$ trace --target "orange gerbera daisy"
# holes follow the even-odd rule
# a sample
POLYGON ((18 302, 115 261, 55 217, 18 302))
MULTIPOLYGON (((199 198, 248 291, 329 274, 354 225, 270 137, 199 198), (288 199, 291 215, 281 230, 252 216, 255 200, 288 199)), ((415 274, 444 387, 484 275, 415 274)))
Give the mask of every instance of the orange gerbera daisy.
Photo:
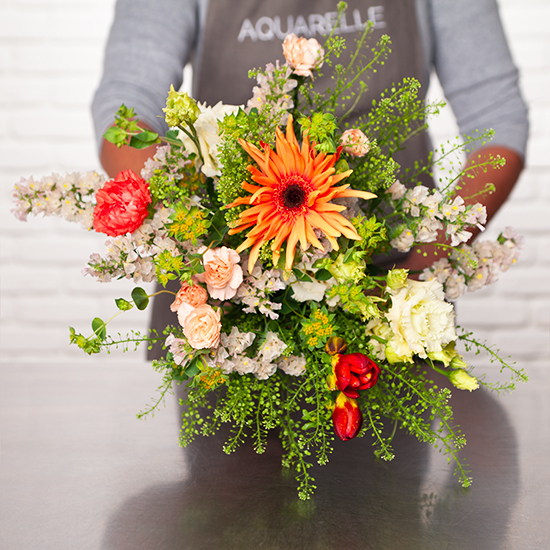
POLYGON ((236 227, 230 229, 229 234, 235 234, 253 227, 247 234, 246 239, 236 250, 240 252, 252 246, 249 262, 249 272, 254 267, 262 244, 272 239, 273 263, 277 265, 282 244, 286 241, 286 269, 290 270, 293 264, 297 242, 304 251, 308 242, 320 250, 324 250, 314 231, 320 228, 335 250, 339 248, 336 238, 342 235, 350 239, 359 240, 359 236, 350 221, 340 214, 346 207, 329 201, 342 197, 357 197, 368 199, 375 197, 373 193, 349 189, 349 185, 333 186, 350 175, 352 169, 335 175, 334 165, 339 157, 317 152, 310 144, 308 137, 304 136, 301 149, 293 131, 292 117, 289 117, 285 136, 279 128, 276 132, 276 153, 266 144, 261 151, 253 144, 240 140, 242 146, 256 162, 260 169, 249 164, 248 168, 256 185, 244 182, 240 185, 252 195, 237 199, 227 207, 246 205, 251 206, 241 213, 236 227))

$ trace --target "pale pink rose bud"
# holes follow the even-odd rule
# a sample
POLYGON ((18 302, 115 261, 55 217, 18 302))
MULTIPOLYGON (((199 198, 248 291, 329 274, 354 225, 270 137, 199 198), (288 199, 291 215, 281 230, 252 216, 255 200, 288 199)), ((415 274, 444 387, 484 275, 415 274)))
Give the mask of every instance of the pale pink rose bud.
POLYGON ((370 148, 370 142, 364 133, 358 129, 351 129, 343 132, 340 143, 343 147, 343 152, 351 156, 358 157, 366 156, 370 148))
POLYGON ((292 68, 294 73, 301 76, 307 76, 312 77, 312 69, 320 68, 323 64, 324 54, 324 50, 316 39, 312 38, 309 40, 303 37, 298 38, 294 33, 287 35, 283 43, 283 52, 287 61, 292 68))
POLYGON ((206 303, 208 295, 205 289, 201 286, 197 284, 190 285, 188 282, 184 282, 170 307, 171 311, 176 312, 178 311, 184 302, 190 305, 194 308, 206 303))
POLYGON ((195 349, 205 349, 217 347, 219 343, 221 327, 220 312, 213 309, 210 305, 204 304, 192 310, 187 316, 185 320, 184 333, 188 341, 189 345, 195 349))
POLYGON ((212 298, 222 300, 227 300, 233 297, 236 293, 243 280, 243 274, 241 266, 238 264, 240 257, 235 251, 226 247, 219 248, 208 250, 203 254, 203 264, 206 272, 197 275, 196 278, 202 282, 206 282, 208 292, 212 298))

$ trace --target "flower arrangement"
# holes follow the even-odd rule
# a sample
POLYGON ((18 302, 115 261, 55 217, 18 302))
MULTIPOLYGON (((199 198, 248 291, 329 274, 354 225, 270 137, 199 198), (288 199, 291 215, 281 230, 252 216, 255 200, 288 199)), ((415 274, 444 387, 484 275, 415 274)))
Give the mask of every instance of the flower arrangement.
MULTIPOLYGON (((481 384, 497 390, 512 388, 514 380, 526 380, 525 374, 499 358, 491 348, 456 326, 452 299, 495 281, 517 259, 522 239, 506 228, 497 241, 466 244, 472 234, 467 229, 485 224, 485 208, 479 203, 466 203, 458 193, 461 174, 455 174, 440 190, 419 184, 420 175, 431 171, 437 160, 404 174, 392 157, 410 134, 425 128, 425 117, 437 111, 441 104, 426 104, 417 97, 418 83, 410 78, 388 90, 373 106, 370 114, 349 124, 348 118, 365 86, 352 87, 387 58, 390 41, 385 35, 374 47, 366 46, 367 26, 351 65, 344 69, 334 61, 346 42, 331 34, 324 44, 291 35, 282 43, 286 62, 250 72, 258 80, 247 107, 201 104, 171 88, 164 113, 171 129, 164 138, 139 126, 133 109, 122 106, 105 138, 116 144, 141 147, 160 145, 139 176, 126 170, 110 181, 93 172, 24 180, 14 187, 15 215, 24 221, 28 214, 58 215, 109 236, 105 255, 92 254, 84 272, 102 281, 123 278, 162 284, 177 281, 171 306, 178 319, 162 333, 109 336, 106 323, 96 317, 89 338, 70 329, 70 341, 90 354, 115 346, 161 342, 167 354, 152 364, 163 376, 159 399, 137 416, 154 413, 174 384, 186 384, 187 399, 180 441, 185 446, 198 435, 212 435, 222 423, 232 423, 233 431, 223 450, 230 453, 249 436, 259 454, 265 449, 267 431, 279 428, 284 450, 283 466, 295 468, 300 498, 309 498, 315 489, 309 470, 314 457, 321 464, 328 462, 335 436, 344 441, 370 434, 376 454, 383 460, 393 459, 392 434, 400 426, 421 440, 437 445, 455 461, 463 486, 471 484, 468 470, 455 453, 466 441, 452 419, 449 387, 437 387, 430 373, 437 372, 458 389, 473 391, 481 384), (441 251, 443 257, 414 278, 406 269, 381 269, 377 259, 393 251, 406 252, 426 242, 441 251), (511 381, 496 386, 472 375, 456 344, 485 350, 511 372, 511 381), (323 95, 312 86, 323 67, 333 71, 333 86, 323 95)), ((120 313, 134 307, 145 310, 151 297, 138 285, 129 298, 115 300, 120 313)), ((502 163, 499 158, 477 164, 478 168, 502 163)))

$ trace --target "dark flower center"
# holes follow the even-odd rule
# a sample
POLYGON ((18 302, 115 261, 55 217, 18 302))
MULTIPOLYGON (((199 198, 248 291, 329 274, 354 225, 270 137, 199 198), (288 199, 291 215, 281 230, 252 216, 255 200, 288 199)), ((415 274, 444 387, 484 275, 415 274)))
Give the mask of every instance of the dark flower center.
POLYGON ((304 203, 306 198, 306 192, 300 185, 296 184, 291 184, 283 191, 282 196, 283 203, 284 207, 289 209, 293 209, 301 207, 304 203))

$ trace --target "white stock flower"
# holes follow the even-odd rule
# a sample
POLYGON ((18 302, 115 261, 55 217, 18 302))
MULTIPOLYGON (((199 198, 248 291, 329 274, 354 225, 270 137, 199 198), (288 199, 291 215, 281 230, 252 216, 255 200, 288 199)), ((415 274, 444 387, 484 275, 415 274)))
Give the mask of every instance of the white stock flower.
POLYGON ((424 200, 428 197, 429 191, 427 187, 420 185, 408 190, 405 195, 405 201, 403 204, 403 209, 406 213, 408 211, 412 216, 417 217, 420 215, 420 205, 422 205, 424 200))
POLYGON ((221 333, 221 343, 228 351, 229 355, 234 356, 242 353, 247 348, 250 346, 255 338, 255 334, 251 332, 242 332, 234 325, 231 330, 230 334, 221 333))
POLYGON ((398 237, 391 240, 390 245, 394 248, 403 253, 408 252, 414 243, 414 236, 411 230, 407 228, 405 228, 398 237))
POLYGON ((390 293, 392 297, 392 305, 386 316, 394 335, 390 342, 391 347, 395 352, 397 356, 411 358, 413 353, 422 358, 427 358, 427 352, 439 352, 445 345, 457 339, 454 324, 454 309, 452 305, 444 301, 444 295, 443 286, 437 280, 433 279, 425 282, 409 280, 406 287, 394 291, 390 289, 390 293))
POLYGON ((265 340, 259 349, 259 353, 262 357, 263 361, 270 362, 279 357, 288 346, 278 337, 276 333, 268 332, 265 340))
POLYGON ((405 194, 407 190, 407 188, 397 180, 387 189, 387 191, 386 192, 391 194, 392 198, 392 200, 398 200, 402 198, 405 194))
POLYGON ((284 356, 279 359, 277 364, 280 369, 287 374, 293 376, 300 376, 305 372, 306 368, 306 359, 302 356, 290 356, 288 357, 284 356))

